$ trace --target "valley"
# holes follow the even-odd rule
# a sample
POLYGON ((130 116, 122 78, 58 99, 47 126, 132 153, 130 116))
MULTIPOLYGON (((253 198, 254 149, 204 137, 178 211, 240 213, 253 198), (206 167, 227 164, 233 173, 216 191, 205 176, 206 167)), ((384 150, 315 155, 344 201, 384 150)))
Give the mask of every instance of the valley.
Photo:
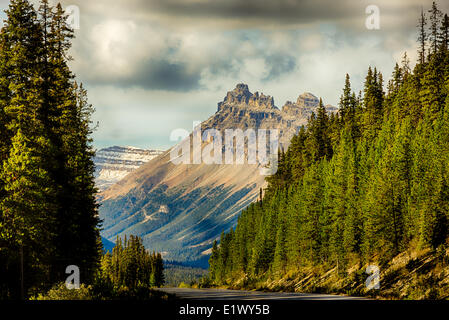
MULTIPOLYGON (((261 165, 244 163, 240 165, 174 164, 170 161, 170 149, 147 162, 101 193, 99 197, 101 203, 100 216, 104 220, 102 236, 110 240, 132 234, 142 237, 145 244, 163 253, 164 259, 189 263, 193 266, 207 267, 207 261, 214 241, 218 239, 221 233, 235 226, 241 211, 259 198, 261 188, 266 188, 265 177, 260 174, 261 165)), ((280 109, 275 106, 273 98, 257 92, 252 94, 246 84, 238 84, 234 90, 228 92, 224 100, 219 103, 217 113, 201 124, 201 130, 214 129, 221 131, 228 129, 278 129, 280 133, 280 146, 286 151, 291 139, 307 121, 311 114, 316 111, 320 101, 317 97, 309 93, 301 94, 295 103, 288 102, 280 109)), ((338 109, 328 106, 330 112, 335 113, 338 109)))

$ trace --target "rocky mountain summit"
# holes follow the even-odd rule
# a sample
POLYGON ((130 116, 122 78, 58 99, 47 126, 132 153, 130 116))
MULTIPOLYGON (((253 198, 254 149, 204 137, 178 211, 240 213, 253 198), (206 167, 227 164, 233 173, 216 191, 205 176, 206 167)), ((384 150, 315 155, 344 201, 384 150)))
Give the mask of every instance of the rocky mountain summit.
MULTIPOLYGON (((214 240, 218 239, 222 231, 235 226, 241 211, 258 198, 260 188, 264 188, 266 184, 264 176, 260 174, 260 164, 183 164, 175 165, 171 160, 170 152, 180 144, 149 161, 103 192, 98 196, 101 202, 100 217, 104 220, 102 236, 112 241, 118 236, 133 235, 141 236, 145 245, 163 253, 165 259, 179 261, 193 265, 205 265, 214 240)), ((219 103, 217 112, 201 124, 201 130, 214 129, 221 131, 227 129, 279 130, 281 144, 285 149, 293 136, 302 125, 306 125, 308 118, 318 107, 319 99, 311 93, 301 94, 296 103, 288 102, 280 109, 275 104, 273 97, 256 92, 252 94, 246 84, 239 84, 219 103)), ((328 107, 329 112, 337 112, 336 108, 328 107)))
MULTIPOLYGON (((227 93, 223 101, 219 103, 217 113, 202 125, 206 128, 212 128, 220 130, 227 128, 242 129, 242 130, 250 128, 257 129, 280 129, 280 142, 284 149, 287 149, 292 138, 301 126, 306 125, 312 113, 316 113, 320 99, 311 93, 304 93, 299 96, 296 103, 289 101, 280 109, 275 105, 274 97, 257 92, 253 94, 249 90, 248 85, 244 84, 238 84, 235 89, 227 93)), ((329 113, 337 113, 339 109, 330 105, 325 105, 326 109, 329 113)))
POLYGON ((218 103, 218 111, 219 111, 228 107, 235 107, 250 108, 255 110, 266 111, 270 110, 277 109, 274 104, 274 99, 270 96, 266 96, 257 92, 253 94, 249 91, 248 85, 244 84, 238 84, 234 90, 229 92, 223 102, 218 103))
POLYGON ((99 190, 102 191, 121 180, 127 175, 154 158, 161 154, 164 151, 156 150, 146 150, 133 147, 125 147, 116 146, 98 150, 94 159, 94 163, 96 168, 95 172, 96 184, 99 190))

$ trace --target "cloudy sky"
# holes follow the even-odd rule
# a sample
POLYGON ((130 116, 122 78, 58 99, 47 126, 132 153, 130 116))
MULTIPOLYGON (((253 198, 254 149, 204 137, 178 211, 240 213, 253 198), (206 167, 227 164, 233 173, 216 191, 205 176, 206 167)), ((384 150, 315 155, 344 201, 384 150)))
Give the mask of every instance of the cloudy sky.
MULTIPOLYGON (((416 61, 416 27, 421 8, 430 9, 431 0, 94 0, 62 0, 63 7, 76 4, 80 10, 80 27, 77 31, 71 54, 75 60, 71 63, 73 71, 88 90, 90 101, 96 109, 94 120, 99 122, 99 129, 94 133, 95 146, 99 148, 112 145, 129 145, 146 148, 169 148, 173 143, 169 141, 170 132, 177 128, 190 129, 193 121, 206 119, 216 111, 217 103, 238 83, 247 83, 252 92, 258 91, 274 96, 276 105, 280 108, 288 100, 295 101, 302 92, 310 92, 322 97, 327 103, 336 105, 343 86, 345 74, 350 73, 355 90, 360 90, 368 66, 376 66, 388 78, 396 61, 407 51, 412 61, 416 61), (380 10, 380 30, 367 30, 365 23, 368 16, 365 9, 370 5, 376 5, 380 10)), ((442 11, 449 12, 449 1, 439 1, 442 11)), ((7 8, 8 0, 0 0, 1 9, 7 8)))

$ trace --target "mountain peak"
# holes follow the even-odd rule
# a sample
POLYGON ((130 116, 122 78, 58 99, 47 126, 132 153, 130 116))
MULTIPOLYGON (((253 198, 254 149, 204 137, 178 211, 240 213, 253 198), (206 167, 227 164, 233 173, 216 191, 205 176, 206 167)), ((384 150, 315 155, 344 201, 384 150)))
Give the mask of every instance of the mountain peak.
POLYGON ((238 107, 260 110, 265 110, 276 109, 273 97, 262 93, 257 92, 253 94, 249 91, 248 85, 243 83, 239 83, 234 90, 228 92, 226 96, 223 101, 218 104, 218 111, 222 110, 223 106, 238 107))
POLYGON ((228 92, 223 102, 225 104, 247 104, 252 94, 249 90, 248 85, 241 83, 243 84, 238 84, 234 90, 228 92))
POLYGON ((250 93, 249 90, 249 88, 247 84, 241 83, 239 84, 237 84, 235 89, 234 90, 234 91, 241 92, 246 92, 250 93))
POLYGON ((255 92, 257 93, 253 94, 249 100, 249 106, 258 109, 272 109, 276 108, 274 104, 274 99, 273 97, 268 95, 264 95, 263 93, 255 92))
MULTIPOLYGON (((309 92, 305 92, 299 96, 296 103, 289 101, 283 106, 282 111, 284 115, 290 118, 300 118, 307 119, 311 116, 312 112, 315 112, 317 107, 319 106, 320 100, 317 96, 309 92)), ((326 110, 330 113, 334 113, 338 112, 338 108, 334 107, 330 105, 326 105, 326 110)))
POLYGON ((299 96, 297 101, 297 105, 304 107, 315 107, 319 105, 319 101, 321 101, 316 96, 309 92, 305 92, 299 96))

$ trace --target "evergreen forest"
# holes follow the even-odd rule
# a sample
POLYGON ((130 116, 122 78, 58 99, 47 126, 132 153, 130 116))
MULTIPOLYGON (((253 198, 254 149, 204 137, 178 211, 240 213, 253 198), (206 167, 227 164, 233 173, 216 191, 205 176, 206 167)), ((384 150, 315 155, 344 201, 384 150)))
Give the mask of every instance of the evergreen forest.
MULTIPOLYGON (((288 150, 279 152, 279 171, 268 179, 268 185, 261 200, 245 209, 239 218, 237 226, 221 236, 219 243, 215 243, 210 260, 210 280, 217 285, 226 285, 249 288, 256 283, 272 284, 271 289, 285 289, 285 286, 276 287, 276 281, 309 278, 314 278, 303 290, 354 293, 354 286, 364 283, 368 275, 363 274, 367 265, 378 265, 382 271, 389 267, 393 259, 402 255, 408 256, 405 270, 411 272, 413 262, 420 264, 415 252, 424 252, 433 257, 439 256, 436 263, 440 268, 446 266, 449 208, 449 17, 438 9, 435 2, 428 12, 423 11, 418 22, 418 60, 414 68, 405 52, 401 63, 397 63, 388 82, 384 84, 384 75, 372 66, 368 68, 362 92, 353 92, 349 74, 346 77, 337 115, 329 115, 322 103, 316 113, 311 116, 307 128, 302 128, 292 141, 288 150), (330 290, 318 283, 331 272, 342 290, 330 290)), ((438 279, 432 282, 428 275, 418 285, 425 289, 436 290, 438 279)), ((442 293, 431 293, 439 297, 447 296, 449 291, 446 286, 442 293)), ((290 290, 295 290, 295 285, 290 284, 290 290)), ((367 292, 359 289, 360 295, 367 292)))

